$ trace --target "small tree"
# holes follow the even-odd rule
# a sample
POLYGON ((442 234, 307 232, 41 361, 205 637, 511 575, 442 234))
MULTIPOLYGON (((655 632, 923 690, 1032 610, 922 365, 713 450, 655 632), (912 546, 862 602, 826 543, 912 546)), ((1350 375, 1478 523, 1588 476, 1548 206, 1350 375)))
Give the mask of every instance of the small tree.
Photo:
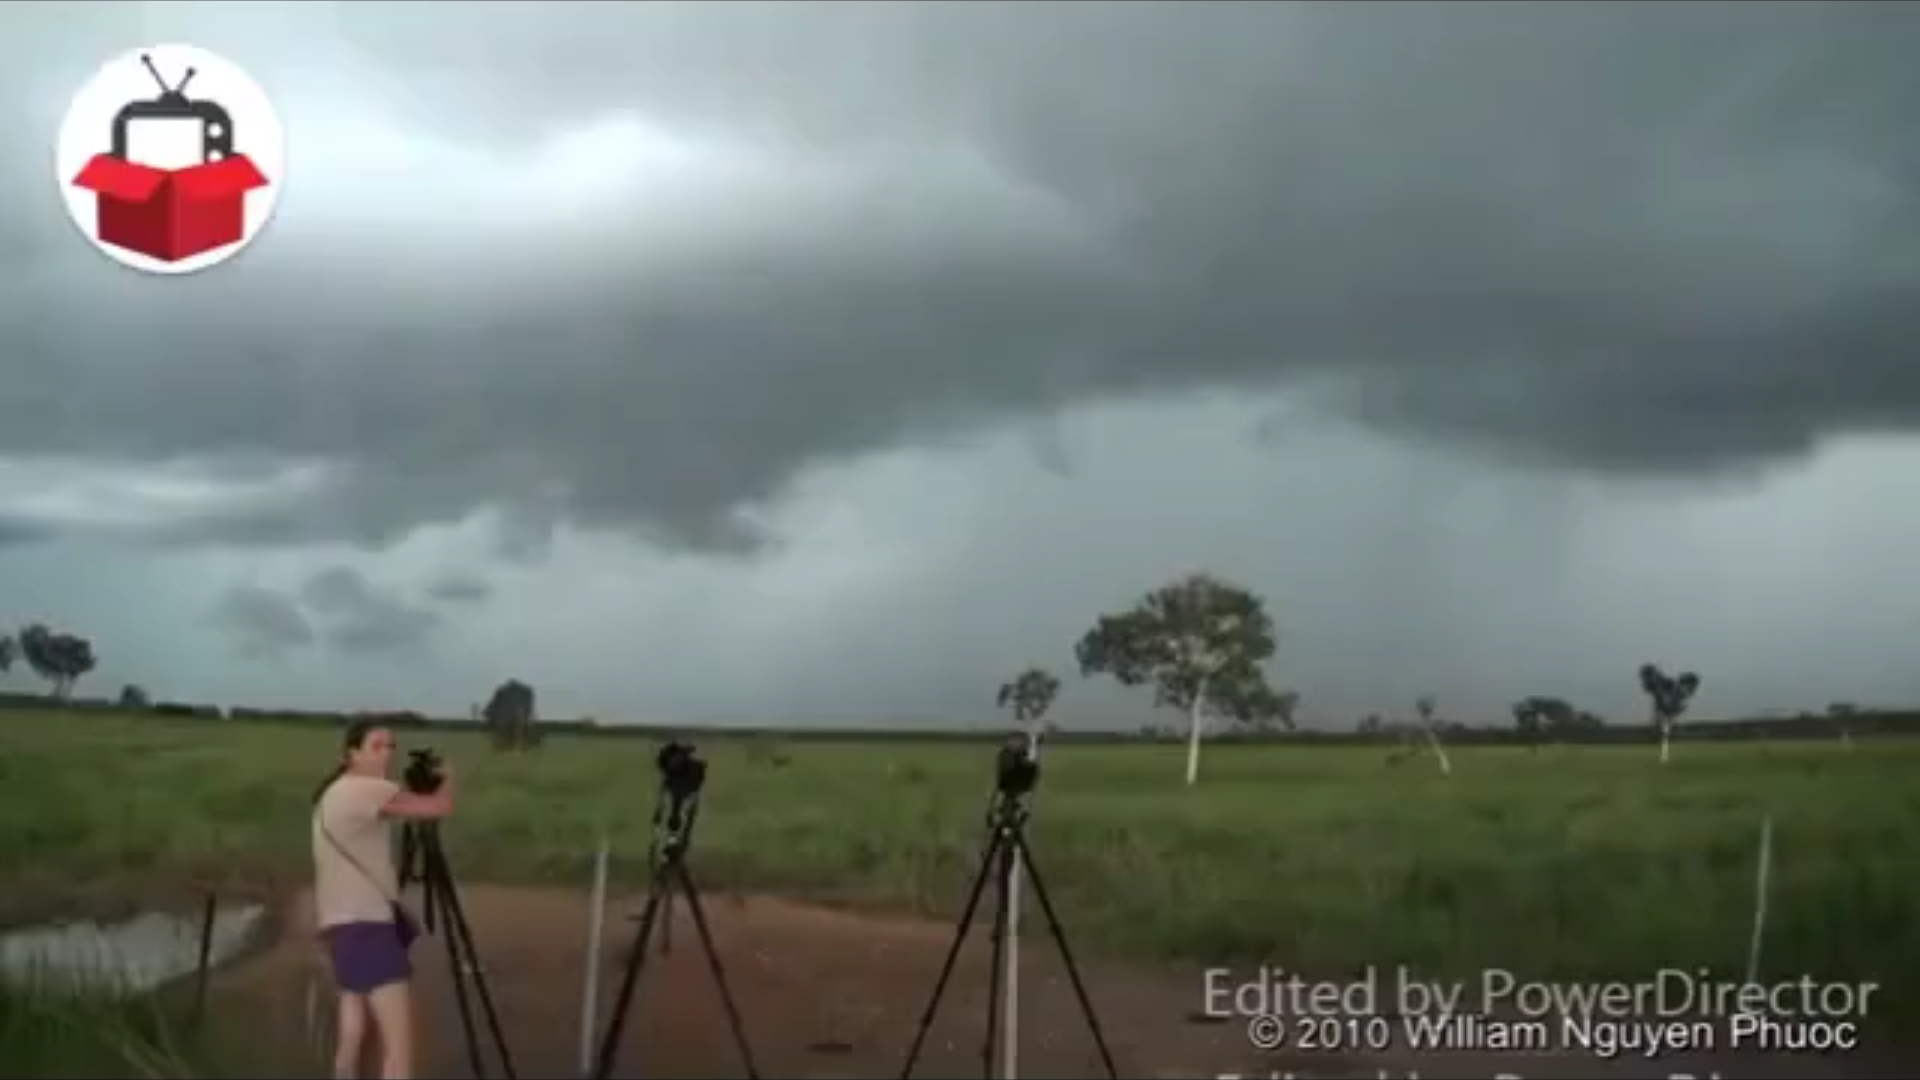
POLYGON ((18 654, 18 646, 16 640, 10 635, 0 633, 0 676, 6 675, 10 670, 18 654))
POLYGON ((1539 707, 1540 699, 1536 697, 1528 697, 1514 703, 1511 709, 1516 728, 1524 742, 1533 750, 1537 752, 1545 722, 1545 718, 1539 707))
POLYGON ((1271 704, 1258 709, 1249 724, 1255 732, 1263 736, 1294 730, 1300 699, 1298 692, 1289 690, 1274 692, 1271 704))
POLYGON ((1189 744, 1186 777, 1188 785, 1196 784, 1203 727, 1211 716, 1242 725, 1280 718, 1281 698, 1268 684, 1262 665, 1276 650, 1276 632, 1262 599, 1251 591, 1205 574, 1195 574, 1144 595, 1130 611, 1100 616, 1075 647, 1082 675, 1108 674, 1128 688, 1150 683, 1154 687, 1156 706, 1178 708, 1187 714, 1189 744))
POLYGON ((1000 686, 996 698, 997 706, 1004 709, 1010 708, 1016 720, 1024 726, 1037 723, 1051 707, 1060 689, 1060 681, 1044 669, 1032 667, 1020 673, 1015 679, 1000 686))
POLYGON ((532 688, 516 679, 509 679, 496 688, 484 709, 485 722, 496 750, 525 750, 538 743, 534 727, 536 722, 535 695, 532 688))
POLYGON ((1669 676, 1653 663, 1646 663, 1639 670, 1639 682, 1650 701, 1652 722, 1658 733, 1660 748, 1659 761, 1664 766, 1669 762, 1672 732, 1679 718, 1683 715, 1701 684, 1701 678, 1691 671, 1669 676))
POLYGON ((150 699, 146 691, 140 686, 133 684, 125 684, 120 692, 119 701, 120 708, 131 711, 143 711, 150 708, 150 699))
POLYGON ((91 642, 74 634, 53 631, 43 624, 36 623, 24 628, 18 636, 18 650, 34 673, 52 684, 51 695, 63 699, 69 696, 77 681, 96 667, 97 661, 91 642))
POLYGON ((1425 694, 1416 699, 1415 710, 1429 749, 1435 755, 1443 775, 1451 776, 1450 760, 1439 736, 1435 719, 1437 701, 1433 694, 1425 694))
POLYGON ((1838 738, 1843 748, 1851 750, 1852 744, 1851 719, 1858 715, 1858 707, 1850 702, 1834 702, 1828 706, 1827 713, 1828 718, 1836 730, 1838 738))
POLYGON ((1056 699, 1060 688, 1059 679, 1040 667, 1030 667, 1008 682, 999 687, 996 697, 997 708, 1010 709, 1015 719, 1029 737, 1030 742, 1037 742, 1041 733, 1042 719, 1056 699))
POLYGON ((1569 738, 1584 725, 1583 717, 1590 715, 1580 713, 1572 704, 1563 699, 1550 696, 1534 695, 1522 699, 1511 706, 1516 726, 1525 742, 1536 751, 1543 739, 1549 736, 1562 739, 1569 738))

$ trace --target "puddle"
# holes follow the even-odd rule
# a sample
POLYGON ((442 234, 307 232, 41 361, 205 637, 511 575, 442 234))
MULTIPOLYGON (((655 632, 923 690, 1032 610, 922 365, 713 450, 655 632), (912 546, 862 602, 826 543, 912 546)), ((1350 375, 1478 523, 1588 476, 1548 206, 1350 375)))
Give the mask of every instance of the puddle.
MULTIPOLYGON (((57 924, 0 933, 0 978, 19 981, 54 982, 87 988, 124 992, 147 991, 197 971, 202 918, 149 912, 124 921, 107 924, 87 922, 57 924)), ((234 958, 262 927, 266 907, 256 904, 216 909, 209 962, 215 968, 234 958)))

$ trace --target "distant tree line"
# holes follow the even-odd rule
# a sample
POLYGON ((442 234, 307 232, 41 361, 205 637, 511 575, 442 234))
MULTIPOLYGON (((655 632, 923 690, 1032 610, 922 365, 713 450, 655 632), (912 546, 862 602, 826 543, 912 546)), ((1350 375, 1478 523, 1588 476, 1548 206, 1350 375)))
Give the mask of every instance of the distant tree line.
MULTIPOLYGON (((1043 719, 1061 692, 1060 680, 1041 666, 1030 666, 999 687, 996 700, 1031 737, 1092 743, 1184 739, 1187 743, 1186 781, 1196 782, 1202 736, 1233 743, 1382 744, 1397 747, 1396 756, 1430 751, 1444 773, 1451 773, 1447 745, 1627 744, 1645 742, 1648 728, 1614 724, 1553 694, 1530 694, 1511 704, 1511 724, 1475 726, 1441 718, 1436 697, 1423 694, 1413 702, 1413 719, 1368 714, 1346 732, 1296 729, 1300 694, 1271 684, 1265 666, 1277 650, 1279 632, 1260 595, 1210 574, 1193 573, 1142 595, 1130 608, 1098 616, 1072 649, 1082 677, 1108 676, 1124 686, 1151 688, 1156 705, 1179 712, 1184 724, 1149 724, 1134 732, 1062 731, 1043 719)), ((154 700, 143 687, 128 684, 114 700, 75 698, 73 690, 99 663, 90 639, 34 622, 14 634, 0 634, 0 678, 20 663, 48 685, 48 694, 0 693, 0 709, 122 710, 191 718, 334 725, 371 716, 392 727, 479 728, 498 750, 534 749, 545 732, 657 737, 665 728, 643 725, 601 726, 592 719, 540 721, 533 686, 515 678, 504 681, 464 719, 431 719, 417 712, 293 710, 154 700)), ((1822 713, 1804 712, 1796 716, 1688 722, 1688 740, 1838 739, 1849 745, 1856 735, 1920 734, 1920 710, 1873 710, 1837 700, 1822 713)), ((1662 765, 1670 759, 1677 729, 1703 682, 1695 672, 1671 673, 1649 662, 1636 670, 1662 765)), ((729 733, 809 740, 960 741, 999 736, 995 731, 738 727, 729 733)))

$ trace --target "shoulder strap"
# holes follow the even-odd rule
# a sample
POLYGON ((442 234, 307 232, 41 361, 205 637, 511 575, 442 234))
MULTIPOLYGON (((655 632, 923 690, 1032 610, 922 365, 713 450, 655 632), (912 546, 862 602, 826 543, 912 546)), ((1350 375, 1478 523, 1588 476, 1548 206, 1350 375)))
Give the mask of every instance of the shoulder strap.
POLYGON ((371 873, 368 868, 340 843, 326 826, 320 808, 316 808, 314 822, 326 841, 364 878, 391 903, 397 904, 401 902, 385 888, 377 876, 371 873))

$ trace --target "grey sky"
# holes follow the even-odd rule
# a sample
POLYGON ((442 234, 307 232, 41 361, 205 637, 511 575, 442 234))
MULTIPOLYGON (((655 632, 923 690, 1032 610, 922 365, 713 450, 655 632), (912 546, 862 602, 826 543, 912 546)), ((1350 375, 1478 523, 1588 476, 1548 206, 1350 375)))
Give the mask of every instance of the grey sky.
MULTIPOLYGON (((1908 429, 1919 406, 1918 15, 1906 6, 611 4, 376 5, 20 4, 0 8, 17 142, 0 162, 0 275, 0 594, 98 639, 103 684, 138 676, 162 696, 459 709, 508 675, 536 684, 546 712, 867 720, 980 716, 998 679, 1030 660, 1065 667, 1084 622, 1183 568, 1218 568, 1269 595, 1285 635, 1276 672, 1321 720, 1403 708, 1424 689, 1475 715, 1529 692, 1564 692, 1616 717, 1636 707, 1631 670, 1645 658, 1701 668, 1705 711, 1911 697, 1920 603, 1899 586, 1920 525, 1908 429), (63 218, 47 161, 66 98, 108 56, 152 40, 190 40, 244 63, 272 94, 288 132, 289 178, 276 223, 233 264, 184 281, 139 278, 92 253, 63 218)), ((1069 678, 1065 705, 1078 722, 1138 715, 1069 678)))

